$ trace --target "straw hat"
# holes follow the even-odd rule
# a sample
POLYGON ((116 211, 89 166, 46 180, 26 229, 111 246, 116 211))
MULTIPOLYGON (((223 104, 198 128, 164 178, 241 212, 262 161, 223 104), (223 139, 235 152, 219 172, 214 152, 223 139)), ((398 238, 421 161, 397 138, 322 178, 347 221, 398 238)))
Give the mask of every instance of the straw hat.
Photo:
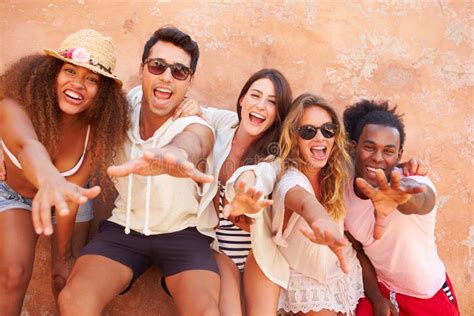
POLYGON ((99 32, 91 29, 83 29, 67 36, 60 45, 59 50, 43 49, 46 54, 72 64, 86 68, 93 71, 98 74, 114 79, 122 87, 122 81, 113 74, 115 67, 116 60, 113 45, 110 38, 102 36, 99 32))

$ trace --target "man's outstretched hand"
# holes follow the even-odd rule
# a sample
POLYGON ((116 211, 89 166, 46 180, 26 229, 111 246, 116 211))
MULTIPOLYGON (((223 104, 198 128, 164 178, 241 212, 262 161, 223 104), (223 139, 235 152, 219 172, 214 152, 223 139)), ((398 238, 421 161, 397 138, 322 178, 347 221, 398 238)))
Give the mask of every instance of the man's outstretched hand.
POLYGON ((198 170, 194 164, 187 159, 184 150, 169 146, 165 148, 156 148, 145 151, 142 157, 133 159, 120 165, 109 167, 107 171, 110 177, 123 177, 132 174, 142 175, 143 176, 167 174, 174 177, 189 178, 199 183, 207 183, 213 181, 213 176, 204 173, 198 170))
POLYGON ((383 170, 378 169, 376 171, 376 179, 378 186, 374 187, 362 178, 358 178, 355 180, 358 187, 364 195, 371 199, 375 209, 375 218, 374 239, 380 239, 384 233, 386 217, 401 205, 407 202, 413 194, 420 193, 426 191, 427 188, 415 182, 411 182, 410 179, 405 180, 400 178, 400 174, 396 171, 392 171, 390 184, 388 181, 383 170))

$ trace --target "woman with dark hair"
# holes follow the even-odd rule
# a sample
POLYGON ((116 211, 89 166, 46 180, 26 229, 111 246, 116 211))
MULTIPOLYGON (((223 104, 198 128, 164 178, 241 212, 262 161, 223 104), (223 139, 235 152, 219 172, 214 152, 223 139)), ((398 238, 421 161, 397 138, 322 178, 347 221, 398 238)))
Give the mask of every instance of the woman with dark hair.
MULTIPOLYGON (((221 286, 219 307, 222 315, 237 315, 242 314, 240 295, 241 291, 241 275, 248 255, 253 246, 250 234, 250 227, 251 219, 244 216, 224 216, 222 211, 228 202, 226 198, 227 181, 239 167, 254 165, 262 161, 273 161, 279 153, 278 141, 284 119, 288 113, 292 98, 290 85, 282 73, 274 69, 262 69, 251 76, 244 85, 237 100, 237 113, 225 110, 212 108, 202 108, 203 114, 209 121, 216 131, 216 139, 214 147, 214 178, 218 180, 201 200, 201 204, 215 210, 219 217, 219 223, 216 228, 221 253, 215 255, 219 267, 221 279, 221 286)), ((198 114, 194 104, 190 103, 176 110, 175 116, 198 114)), ((259 209, 268 205, 268 201, 259 199, 263 193, 255 191, 251 193, 254 203, 254 207, 259 209)))
MULTIPOLYGON (((113 74, 115 63, 114 48, 110 39, 93 30, 82 30, 66 37, 58 50, 45 49, 46 55, 33 55, 24 57, 12 65, 0 77, 0 131, 6 169, 6 180, 0 182, 0 276, 0 310, 7 315, 20 315, 23 299, 31 276, 38 234, 52 235, 53 231, 51 224, 51 215, 56 222, 55 232, 52 244, 52 275, 55 294, 63 287, 74 260, 74 253, 71 243, 78 205, 100 194, 100 186, 84 189, 88 180, 93 185, 105 185, 108 180, 105 171, 111 163, 117 148, 125 139, 129 123, 127 101, 121 91, 122 82, 113 74)), ((81 227, 87 237, 88 223, 81 227)))

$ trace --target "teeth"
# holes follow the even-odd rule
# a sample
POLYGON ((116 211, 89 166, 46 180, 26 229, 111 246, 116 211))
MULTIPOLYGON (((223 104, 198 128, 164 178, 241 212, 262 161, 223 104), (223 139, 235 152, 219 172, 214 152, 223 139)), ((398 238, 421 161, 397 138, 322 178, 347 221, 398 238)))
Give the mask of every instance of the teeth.
POLYGON ((165 88, 156 88, 156 90, 164 93, 171 93, 173 92, 169 89, 165 88))
POLYGON ((324 150, 327 148, 324 146, 314 146, 310 149, 315 150, 324 150))
POLYGON ((75 92, 70 90, 66 90, 65 93, 68 96, 74 99, 81 100, 82 100, 82 96, 79 94, 75 92))
POLYGON ((376 168, 368 167, 367 166, 367 170, 374 172, 377 170, 376 168))
POLYGON ((266 119, 265 116, 264 116, 261 114, 254 112, 250 112, 250 116, 251 115, 260 119, 264 120, 266 119))

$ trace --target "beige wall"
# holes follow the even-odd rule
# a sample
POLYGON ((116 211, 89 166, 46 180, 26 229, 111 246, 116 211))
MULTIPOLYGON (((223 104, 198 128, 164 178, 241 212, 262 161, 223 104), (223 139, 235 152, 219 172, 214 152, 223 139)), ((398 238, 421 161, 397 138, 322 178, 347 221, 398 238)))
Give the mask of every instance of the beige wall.
MULTIPOLYGON (((56 48, 65 35, 81 28, 94 28, 114 39, 118 56, 118 73, 125 81, 126 90, 138 82, 137 72, 143 45, 151 33, 162 24, 173 24, 190 33, 201 45, 201 57, 191 96, 216 107, 233 108, 240 88, 249 75, 263 67, 273 67, 282 70, 290 81, 296 95, 306 90, 325 96, 341 113, 345 106, 362 97, 391 100, 404 113, 408 137, 404 157, 418 157, 431 161, 431 177, 437 186, 439 210, 436 233, 440 253, 454 284, 464 315, 468 315, 473 304, 474 264, 474 228, 472 212, 473 194, 472 190, 474 133, 473 93, 474 79, 474 6, 471 1, 381 0, 355 1, 332 0, 318 1, 169 1, 165 0, 124 2, 106 0, 98 1, 16 1, 2 0, 0 6, 0 71, 5 70, 6 65, 22 55, 39 51, 43 47, 56 48)), ((111 316, 132 313, 146 315, 169 315, 174 310, 169 300, 159 288, 159 273, 151 271, 127 294, 112 303, 109 310, 111 316)), ((53 310, 49 286, 48 250, 46 239, 41 239, 33 278, 24 307, 26 315, 49 315, 53 310)))

